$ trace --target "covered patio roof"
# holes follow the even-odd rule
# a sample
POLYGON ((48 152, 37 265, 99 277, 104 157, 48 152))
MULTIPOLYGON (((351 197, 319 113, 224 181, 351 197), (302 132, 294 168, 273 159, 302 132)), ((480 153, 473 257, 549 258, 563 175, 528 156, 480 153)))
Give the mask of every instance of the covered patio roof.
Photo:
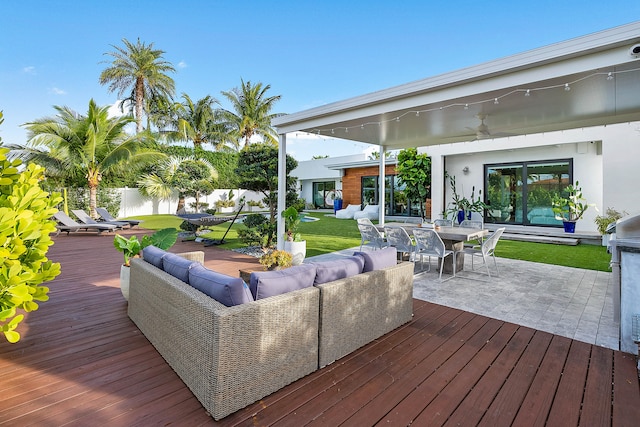
POLYGON ((633 121, 640 119, 640 21, 630 24, 463 69, 277 118, 273 123, 281 134, 299 131, 384 146, 388 150, 536 133, 633 121))
MULTIPOLYGON (((280 135, 279 212, 285 208, 284 188, 286 141, 286 134, 299 131, 377 145, 384 151, 540 133, 635 121, 640 119, 640 21, 463 69, 280 117, 272 121, 280 135)), ((278 222, 278 247, 282 247, 283 223, 281 217, 278 222)), ((380 171, 384 171, 384 156, 380 156, 380 171)), ((383 209, 380 220, 384 224, 383 209)))

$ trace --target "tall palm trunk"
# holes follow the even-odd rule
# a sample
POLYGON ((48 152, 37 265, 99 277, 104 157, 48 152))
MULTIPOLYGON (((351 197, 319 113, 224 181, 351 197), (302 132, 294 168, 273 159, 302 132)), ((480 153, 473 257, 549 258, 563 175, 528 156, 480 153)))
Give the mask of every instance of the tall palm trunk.
POLYGON ((90 169, 87 174, 87 180, 89 191, 89 214, 92 218, 97 219, 99 218, 96 208, 97 208, 97 191, 101 177, 99 172, 94 169, 90 169))
POLYGON ((135 108, 136 112, 135 116, 136 122, 136 133, 140 133, 143 129, 142 122, 143 107, 144 97, 144 80, 141 78, 136 79, 135 102, 135 108))

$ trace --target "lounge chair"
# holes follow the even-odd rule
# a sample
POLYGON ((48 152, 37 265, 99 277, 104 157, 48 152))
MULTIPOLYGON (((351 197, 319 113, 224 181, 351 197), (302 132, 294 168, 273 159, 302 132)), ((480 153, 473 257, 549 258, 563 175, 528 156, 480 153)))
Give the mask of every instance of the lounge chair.
POLYGON ((130 219, 119 220, 112 216, 106 209, 107 208, 96 208, 97 213, 99 214, 104 221, 108 222, 121 221, 128 222, 131 227, 133 227, 138 225, 143 221, 139 220, 128 220, 130 219))
POLYGON ((99 222, 90 217, 86 212, 82 210, 76 209, 77 210, 72 210, 73 214, 79 219, 81 223, 86 224, 109 224, 114 225, 117 229, 122 229, 126 227, 130 227, 129 223, 125 221, 109 221, 99 222))
POLYGON ((66 231, 68 235, 71 232, 76 232, 80 230, 84 230, 88 231, 93 230, 97 231, 99 234, 105 231, 114 231, 117 227, 111 224, 82 224, 78 223, 71 218, 63 212, 61 210, 52 216, 58 221, 57 229, 58 231, 57 235, 62 231, 66 231))
POLYGON ((345 208, 337 211, 336 210, 335 216, 339 219, 353 219, 356 212, 360 212, 362 210, 361 209, 360 205, 350 204, 345 208))
POLYGON ((354 212, 353 217, 355 219, 367 218, 371 220, 377 220, 379 217, 379 205, 368 205, 361 211, 354 212))

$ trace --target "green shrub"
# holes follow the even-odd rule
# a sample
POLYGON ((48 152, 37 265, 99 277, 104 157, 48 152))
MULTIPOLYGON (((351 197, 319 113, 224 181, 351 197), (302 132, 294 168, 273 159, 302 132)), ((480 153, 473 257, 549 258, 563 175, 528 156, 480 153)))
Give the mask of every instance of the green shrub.
POLYGON ((18 172, 17 166, 21 164, 20 160, 7 160, 8 149, 0 147, 0 328, 8 342, 14 343, 20 340, 20 334, 14 330, 25 316, 17 313, 18 308, 27 312, 38 310, 38 301, 48 301, 48 288, 40 285, 55 278, 60 272, 60 264, 51 262, 45 255, 53 242, 49 234, 56 231, 55 222, 49 219, 58 210, 54 207, 63 200, 59 193, 50 194, 41 189, 39 183, 44 177, 44 168, 30 163, 22 172, 18 172))

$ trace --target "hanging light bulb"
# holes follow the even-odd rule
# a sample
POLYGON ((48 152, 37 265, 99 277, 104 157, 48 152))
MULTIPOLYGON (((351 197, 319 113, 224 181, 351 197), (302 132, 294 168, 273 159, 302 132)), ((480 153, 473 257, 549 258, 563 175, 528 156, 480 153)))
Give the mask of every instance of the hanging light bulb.
POLYGON ((333 136, 334 132, 334 129, 331 129, 331 133, 333 136))
POLYGON ((613 73, 611 72, 609 72, 606 79, 609 81, 613 80, 614 78, 613 73))
POLYGON ((564 90, 566 91, 570 91, 571 89, 568 83, 565 83, 564 90))
POLYGON ((400 122, 400 117, 397 117, 396 120, 396 122, 400 122))
POLYGON ((467 110, 468 110, 469 106, 468 104, 465 104, 464 109, 467 110))
POLYGON ((498 98, 495 98, 494 100, 494 104, 497 105, 499 104, 499 102, 498 98))
POLYGON ((418 111, 416 111, 416 117, 419 117, 420 112, 418 111))
POLYGON ((525 96, 528 97, 530 96, 530 91, 528 88, 525 93, 525 96))

